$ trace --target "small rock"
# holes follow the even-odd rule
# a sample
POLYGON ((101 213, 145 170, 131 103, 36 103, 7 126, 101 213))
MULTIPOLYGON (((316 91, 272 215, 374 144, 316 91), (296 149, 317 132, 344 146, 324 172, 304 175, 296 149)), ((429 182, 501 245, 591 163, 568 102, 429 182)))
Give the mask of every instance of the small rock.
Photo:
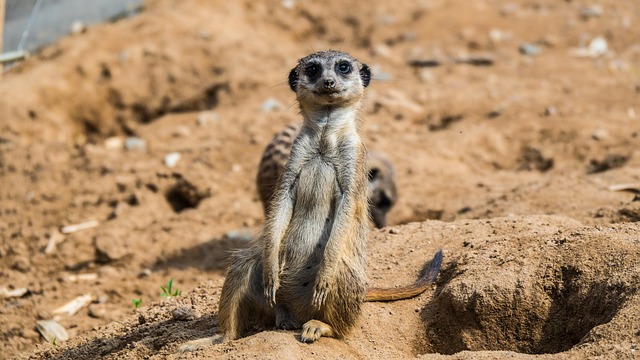
POLYGON ((253 239, 253 237, 252 233, 245 231, 230 231, 225 234, 225 238, 232 240, 237 240, 249 242, 253 239))
POLYGON ((123 148, 124 142, 122 138, 117 136, 107 138, 104 143, 105 148, 107 149, 114 150, 118 150, 123 148))
POLYGON ((143 150, 146 148, 146 144, 145 140, 142 139, 137 137, 127 137, 124 144, 125 149, 129 151, 138 150, 143 150))
POLYGON ((191 131, 187 126, 179 126, 175 128, 172 133, 172 136, 177 137, 181 137, 190 135, 191 131))
POLYGON ((593 139, 599 141, 603 140, 608 137, 608 132, 604 129, 597 129, 597 130, 593 132, 591 136, 592 138, 593 139))
POLYGON ((168 167, 174 167, 177 163, 180 160, 181 156, 179 152, 172 152, 164 156, 164 164, 168 167))
POLYGON ((179 321, 188 321, 196 319, 198 317, 197 314, 194 309, 193 309, 189 307, 181 307, 173 310, 171 312, 173 319, 179 321))
POLYGON ((602 12, 602 7, 598 5, 593 5, 591 6, 587 6, 582 8, 580 12, 581 17, 586 20, 590 18, 593 18, 602 16, 603 10, 602 12))
POLYGON ((141 313, 138 317, 138 321, 140 325, 142 325, 146 323, 146 319, 145 318, 141 313))
POLYGON ((88 311, 88 315, 93 318, 100 319, 104 318, 107 312, 104 305, 100 304, 93 304, 89 306, 88 311))
POLYGON ((295 0, 282 0, 281 4, 283 8, 288 9, 292 9, 295 5, 295 0))
POLYGON ((204 126, 212 124, 218 122, 219 119, 217 113, 213 111, 201 111, 197 116, 197 117, 196 121, 199 126, 204 126))
POLYGON ((269 98, 263 102, 261 106, 261 111, 264 113, 273 111, 278 110, 283 108, 282 104, 276 99, 274 98, 269 98))
POLYGON ((536 56, 537 55, 541 52, 541 48, 538 46, 533 44, 527 43, 526 43, 519 46, 519 52, 524 55, 532 56, 536 56))
POLYGON ((98 262, 104 263, 117 260, 123 258, 129 254, 128 250, 122 246, 122 240, 109 232, 105 232, 105 233, 97 235, 94 241, 94 245, 96 256, 98 262))
POLYGON ((608 44, 605 38, 600 36, 595 38, 589 43, 589 47, 588 48, 589 52, 592 57, 597 57, 605 54, 608 50, 608 44))
POLYGON ((389 228, 389 233, 392 234, 400 234, 400 231, 399 230, 395 228, 391 228, 390 230, 389 228))
POLYGON ((556 115, 557 114, 557 110, 555 106, 548 106, 550 107, 546 107, 544 111, 544 116, 548 116, 547 117, 556 115))
POLYGON ((86 32, 87 28, 85 24, 83 22, 79 21, 74 21, 71 25, 69 29, 69 31, 71 35, 78 35, 83 33, 86 32))
POLYGON ((151 269, 147 268, 144 269, 138 273, 138 278, 145 278, 151 275, 152 273, 151 269))
POLYGON ((510 40, 512 38, 512 34, 510 32, 506 32, 499 29, 494 28, 489 31, 488 36, 492 43, 497 44, 506 41, 510 40))
POLYGON ((241 172, 242 170, 242 165, 238 164, 233 164, 232 167, 232 172, 241 172))

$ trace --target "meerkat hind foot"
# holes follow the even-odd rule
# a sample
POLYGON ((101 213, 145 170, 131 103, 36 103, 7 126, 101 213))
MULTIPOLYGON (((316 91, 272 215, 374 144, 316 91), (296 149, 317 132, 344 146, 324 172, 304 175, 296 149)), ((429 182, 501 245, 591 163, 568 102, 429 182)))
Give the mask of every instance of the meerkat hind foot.
POLYGON ((189 341, 179 346, 175 353, 181 355, 187 352, 191 352, 213 345, 222 343, 224 340, 224 336, 220 334, 215 335, 210 337, 189 341))
POLYGON ((301 341, 307 343, 311 343, 317 340, 323 336, 330 337, 334 337, 334 333, 330 325, 318 320, 309 320, 303 325, 303 329, 301 335, 301 341))

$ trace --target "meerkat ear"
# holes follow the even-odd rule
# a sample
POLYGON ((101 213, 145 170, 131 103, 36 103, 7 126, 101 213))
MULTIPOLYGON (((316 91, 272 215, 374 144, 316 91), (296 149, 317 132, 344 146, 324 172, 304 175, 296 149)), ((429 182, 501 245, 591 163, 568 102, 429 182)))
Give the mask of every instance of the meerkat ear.
POLYGON ((366 87, 369 85, 371 78, 371 73, 370 69, 366 64, 362 64, 362 66, 360 70, 360 76, 362 80, 363 86, 366 87))
POLYGON ((290 87, 293 92, 297 92, 298 76, 298 74, 295 67, 290 72, 288 78, 288 82, 290 87))

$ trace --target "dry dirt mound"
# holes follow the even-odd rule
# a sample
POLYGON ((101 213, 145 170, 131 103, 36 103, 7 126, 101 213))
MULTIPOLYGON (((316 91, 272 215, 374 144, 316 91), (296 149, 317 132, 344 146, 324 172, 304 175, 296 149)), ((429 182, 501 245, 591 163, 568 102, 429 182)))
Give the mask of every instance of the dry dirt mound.
MULTIPOLYGON (((433 221, 396 227, 390 232, 376 232, 370 247, 372 283, 389 285, 409 281, 420 265, 419 259, 427 259, 438 246, 445 250, 444 269, 435 289, 411 300, 388 303, 368 303, 358 327, 347 341, 323 339, 312 345, 300 343, 296 332, 267 330, 230 343, 215 346, 190 354, 185 354, 184 358, 309 358, 401 358, 432 353, 451 354, 467 350, 487 350, 539 354, 563 353, 566 357, 605 356, 633 358, 639 322, 640 243, 635 226, 625 225, 586 227, 566 217, 525 216, 445 223, 433 221), (397 254, 398 247, 407 250, 397 254)), ((35 357, 58 358, 163 358, 173 353, 178 345, 188 340, 209 336, 214 332, 220 286, 209 283, 200 286, 191 293, 140 309, 123 322, 109 325, 57 348, 40 353, 35 357)), ((477 353, 460 353, 461 358, 475 358, 477 353)))
MULTIPOLYGON (((359 1, 250 1, 150 0, 141 16, 93 27, 83 34, 65 38, 3 75, 0 88, 0 288, 25 291, 21 296, 0 299, 0 352, 8 357, 75 354, 97 358, 102 354, 164 357, 183 341, 208 334, 215 323, 215 306, 227 263, 227 251, 243 246, 260 225, 263 217, 254 182, 260 154, 275 132, 299 118, 285 77, 297 59, 316 49, 343 48, 371 66, 375 75, 362 112, 361 132, 369 148, 386 153, 397 169, 399 200, 389 215, 395 233, 373 230, 369 261, 372 283, 391 286, 410 279, 439 245, 446 250, 446 267, 434 292, 404 303, 368 304, 359 329, 347 342, 325 339, 312 346, 297 343, 293 333, 268 331, 191 356, 249 357, 258 354, 376 357, 393 357, 472 350, 501 350, 536 353, 562 352, 566 357, 614 352, 623 358, 638 344, 637 276, 640 164, 639 140, 640 44, 640 3, 605 0, 592 4, 573 1, 416 1, 373 2, 364 9, 359 1), (36 332, 35 321, 54 318, 53 310, 84 294, 94 300, 75 315, 58 317, 71 336, 70 343, 52 345, 36 332), (186 321, 172 321, 170 311, 180 304, 196 309, 200 317, 186 321), (186 296, 162 302, 159 288, 171 278, 186 296), (61 227, 90 221, 96 227, 62 234, 61 227), (609 191, 611 185, 631 183, 628 191, 609 191), (133 299, 142 299, 143 309, 131 314, 133 299)), ((502 357, 507 353, 462 352, 453 357, 502 357)))

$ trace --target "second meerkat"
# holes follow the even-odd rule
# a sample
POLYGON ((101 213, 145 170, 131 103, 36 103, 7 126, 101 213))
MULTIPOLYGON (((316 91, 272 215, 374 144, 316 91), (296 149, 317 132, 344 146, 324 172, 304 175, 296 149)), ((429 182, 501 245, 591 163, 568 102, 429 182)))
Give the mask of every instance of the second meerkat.
POLYGON ((302 342, 312 342, 323 336, 342 338, 352 329, 360 313, 363 301, 387 301, 408 298, 422 293, 437 277, 442 259, 441 250, 437 253, 420 279, 411 285, 391 289, 367 288, 365 268, 365 245, 368 226, 368 211, 366 150, 357 130, 357 115, 365 88, 371 79, 369 68, 344 52, 321 51, 302 58, 289 75, 289 86, 296 93, 304 123, 293 144, 290 158, 279 181, 261 236, 248 247, 235 254, 223 285, 218 312, 218 325, 223 334, 190 342, 182 346, 179 351, 189 351, 223 339, 231 340, 242 336, 255 325, 263 327, 271 325, 284 329, 302 329, 301 338, 302 342))

